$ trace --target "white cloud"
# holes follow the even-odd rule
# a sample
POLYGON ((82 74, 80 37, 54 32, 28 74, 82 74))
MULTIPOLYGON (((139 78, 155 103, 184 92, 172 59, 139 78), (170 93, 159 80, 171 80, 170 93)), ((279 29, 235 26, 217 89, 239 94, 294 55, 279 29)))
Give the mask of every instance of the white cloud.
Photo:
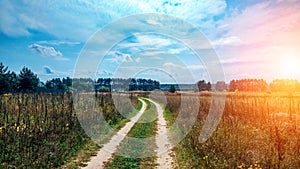
POLYGON ((187 50, 189 49, 182 47, 184 48, 172 48, 168 50, 168 53, 173 54, 178 54, 186 50, 187 50))
MULTIPOLYGON (((216 0, 212 1, 202 0, 196 1, 192 0, 174 1, 158 0, 154 1, 146 0, 136 0, 126 1, 122 0, 100 1, 95 0, 87 1, 77 1, 73 2, 65 1, 42 1, 22 1, 14 2, 6 0, 2 0, 0 3, 1 8, 0 13, 1 20, 0 25, 0 30, 5 34, 11 36, 30 36, 32 29, 47 33, 61 39, 67 39, 84 41, 96 31, 105 25, 120 18, 136 14, 147 13, 161 13, 175 16, 181 18, 198 25, 201 25, 202 19, 209 18, 210 21, 213 16, 221 14, 226 8, 226 4, 225 0, 216 0)), ((156 21, 149 19, 146 23, 157 25, 156 21)))
POLYGON ((133 60, 130 54, 126 54, 116 51, 114 52, 110 52, 110 55, 113 55, 109 57, 111 58, 106 59, 109 60, 116 63, 129 62, 133 62, 133 60))
POLYGON ((140 62, 141 60, 141 58, 139 57, 135 59, 136 62, 140 62))
MULTIPOLYGON (((291 40, 289 33, 295 32, 293 33, 299 32, 299 25, 300 13, 298 12, 300 9, 299 2, 293 1, 290 2, 286 1, 283 3, 275 3, 271 1, 265 1, 267 2, 258 3, 254 5, 250 6, 245 9, 241 11, 235 11, 226 16, 224 19, 219 22, 219 25, 227 25, 224 29, 226 32, 225 37, 238 37, 241 43, 246 45, 264 42, 271 43, 277 42, 286 43, 286 39, 291 40), (284 41, 281 40, 284 39, 284 41)), ((230 40, 238 40, 237 38, 230 40)))
POLYGON ((202 70, 206 68, 202 65, 189 65, 186 67, 190 70, 195 70, 193 71, 198 70, 202 70))
POLYGON ((149 51, 142 52, 140 55, 144 56, 157 57, 164 54, 178 54, 186 50, 187 50, 189 49, 182 47, 184 48, 177 48, 167 47, 166 46, 165 51, 147 50, 149 51))
POLYGON ((80 43, 81 42, 71 41, 57 40, 51 40, 49 41, 40 41, 36 42, 39 44, 52 45, 79 45, 80 43))
POLYGON ((137 39, 136 40, 136 42, 125 42, 120 44, 119 46, 122 48, 135 48, 133 47, 145 48, 154 47, 159 49, 173 44, 176 41, 174 41, 169 38, 152 34, 146 34, 136 33, 133 38, 137 39))
POLYGON ((175 64, 171 62, 166 62, 168 63, 164 63, 163 66, 164 68, 169 69, 184 69, 186 68, 180 65, 176 64, 175 64))
POLYGON ((221 38, 214 42, 212 42, 212 45, 219 46, 227 45, 231 45, 236 46, 242 44, 242 41, 236 36, 231 36, 229 37, 225 37, 221 38))
POLYGON ((150 19, 146 21, 148 24, 155 25, 160 25, 160 23, 155 20, 150 19))
POLYGON ((29 36, 30 34, 26 27, 18 17, 18 13, 14 5, 12 5, 10 1, 0 1, 0 21, 1 19, 0 26, 0 31, 9 36, 15 37, 22 36, 29 36))
POLYGON ((139 55, 144 56, 150 56, 151 57, 161 55, 167 53, 164 51, 146 51, 144 52, 143 52, 139 55))
POLYGON ((98 71, 97 73, 98 77, 99 75, 101 76, 105 75, 103 76, 110 76, 114 75, 110 72, 106 70, 101 70, 103 71, 98 71))
POLYGON ((68 58, 64 58, 61 52, 60 51, 56 51, 53 47, 38 45, 40 44, 32 44, 27 47, 41 54, 42 56, 51 57, 55 58, 57 60, 69 60, 68 58))

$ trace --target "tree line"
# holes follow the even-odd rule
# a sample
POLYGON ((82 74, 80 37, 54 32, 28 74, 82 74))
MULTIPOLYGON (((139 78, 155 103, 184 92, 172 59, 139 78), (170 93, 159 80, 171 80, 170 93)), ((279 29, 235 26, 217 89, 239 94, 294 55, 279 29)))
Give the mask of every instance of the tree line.
POLYGON ((15 72, 8 70, 8 67, 4 66, 2 62, 0 64, 0 91, 1 95, 3 93, 19 92, 32 91, 36 91, 38 87, 39 83, 39 79, 36 74, 35 74, 29 69, 25 67, 23 67, 23 68, 18 75, 15 72))
POLYGON ((300 82, 294 79, 277 79, 273 80, 269 85, 264 79, 242 79, 238 80, 231 80, 228 86, 225 81, 218 81, 214 86, 209 82, 205 82, 204 80, 198 81, 195 86, 200 91, 209 91, 213 90, 218 91, 227 91, 234 92, 238 91, 251 92, 300 92, 300 82))
POLYGON ((137 79, 131 78, 127 79, 117 78, 99 78, 96 80, 89 78, 77 78, 73 79, 69 77, 63 78, 54 78, 45 82, 45 83, 41 82, 37 75, 32 72, 29 68, 25 67, 17 74, 15 72, 8 70, 8 67, 3 65, 2 61, 0 64, 0 94, 6 93, 23 92, 63 92, 73 90, 71 91, 90 92, 105 92, 118 91, 116 92, 125 91, 131 91, 136 90, 151 91, 157 89, 159 89, 160 85, 158 81, 150 79, 143 79, 141 78, 137 79))
MULTIPOLYGON (((0 94, 6 93, 23 92, 62 92, 73 90, 71 91, 90 92, 119 92, 139 90, 146 91, 151 91, 156 89, 160 89, 160 82, 152 79, 141 79, 130 78, 126 79, 120 78, 99 78, 95 80, 88 78, 81 78, 73 79, 68 77, 60 79, 61 78, 54 78, 45 82, 46 83, 41 82, 37 75, 32 72, 29 68, 25 67, 17 74, 14 72, 9 70, 1 61, 0 66, 0 94)), ((229 84, 227 84, 223 81, 219 81, 215 84, 201 80, 195 84, 194 91, 229 91, 234 92, 238 91, 253 92, 282 92, 286 91, 289 92, 300 92, 300 84, 297 80, 291 79, 278 79, 274 80, 269 84, 263 79, 241 79, 239 80, 231 80, 229 84)), ((172 92, 176 91, 175 85, 167 91, 172 92)))

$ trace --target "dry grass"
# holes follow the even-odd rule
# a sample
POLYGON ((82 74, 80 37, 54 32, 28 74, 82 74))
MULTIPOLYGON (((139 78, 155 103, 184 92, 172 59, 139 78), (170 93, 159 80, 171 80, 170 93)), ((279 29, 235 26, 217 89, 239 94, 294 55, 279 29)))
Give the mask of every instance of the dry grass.
MULTIPOLYGON (((300 120, 299 116, 300 112, 299 106, 300 102, 300 97, 286 94, 250 93, 230 93, 226 95, 226 102, 223 117, 217 129, 213 134, 208 141, 203 144, 199 144, 198 138, 211 103, 211 99, 210 94, 200 94, 200 105, 198 115, 198 119, 193 128, 184 140, 174 148, 176 155, 176 160, 180 168, 294 168, 296 169, 300 167, 300 134, 299 132, 300 120)), ((168 96, 168 103, 166 107, 171 111, 165 111, 165 116, 171 125, 177 116, 180 106, 180 95, 175 96, 168 96)), ((190 105, 195 104, 191 96, 190 105)))

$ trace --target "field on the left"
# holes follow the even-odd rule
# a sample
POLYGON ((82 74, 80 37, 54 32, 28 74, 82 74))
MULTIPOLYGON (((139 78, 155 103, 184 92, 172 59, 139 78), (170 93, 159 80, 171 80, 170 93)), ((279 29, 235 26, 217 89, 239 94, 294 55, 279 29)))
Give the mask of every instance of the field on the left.
MULTIPOLYGON (((71 93, 40 93, 26 94, 22 94, 5 94, 0 96, 0 168, 56 168, 61 166, 67 162, 73 157, 77 155, 78 151, 84 147, 91 139, 86 135, 79 122, 76 113, 87 113, 85 112, 75 112, 73 104, 73 98, 71 93)), ((117 109, 114 105, 111 94, 106 95, 98 95, 97 100, 86 100, 82 102, 82 106, 90 104, 95 101, 106 120, 113 127, 120 123, 125 117, 118 113, 117 109)), ((136 97, 131 97, 131 102, 136 106, 138 102, 136 97)), ((123 107, 127 107, 129 113, 133 107, 124 103, 123 107)))

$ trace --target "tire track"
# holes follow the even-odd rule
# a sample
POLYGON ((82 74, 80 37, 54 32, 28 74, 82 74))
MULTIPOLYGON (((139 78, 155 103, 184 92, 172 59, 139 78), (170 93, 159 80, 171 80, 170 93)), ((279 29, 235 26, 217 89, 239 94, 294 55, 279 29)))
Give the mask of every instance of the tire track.
POLYGON ((162 169, 171 169, 173 165, 173 159, 171 155, 174 153, 170 150, 169 150, 171 146, 171 142, 169 141, 168 134, 167 124, 166 121, 163 116, 163 108, 157 103, 152 100, 148 99, 146 99, 153 103, 156 107, 156 108, 158 115, 157 133, 156 140, 156 144, 158 148, 157 151, 157 164, 158 164, 157 168, 162 169))
POLYGON ((142 102, 142 107, 140 111, 133 117, 131 118, 129 122, 127 122, 125 126, 118 131, 117 134, 114 135, 108 143, 104 144, 104 145, 99 151, 97 155, 97 156, 92 157, 92 159, 88 162, 86 167, 82 168, 85 169, 99 169, 103 168, 104 164, 104 162, 107 162, 112 156, 112 154, 116 152, 117 148, 122 141, 127 135, 128 133, 134 125, 139 119, 142 115, 146 109, 147 105, 142 99, 138 99, 142 102), (109 150, 111 151, 106 151, 109 150))

